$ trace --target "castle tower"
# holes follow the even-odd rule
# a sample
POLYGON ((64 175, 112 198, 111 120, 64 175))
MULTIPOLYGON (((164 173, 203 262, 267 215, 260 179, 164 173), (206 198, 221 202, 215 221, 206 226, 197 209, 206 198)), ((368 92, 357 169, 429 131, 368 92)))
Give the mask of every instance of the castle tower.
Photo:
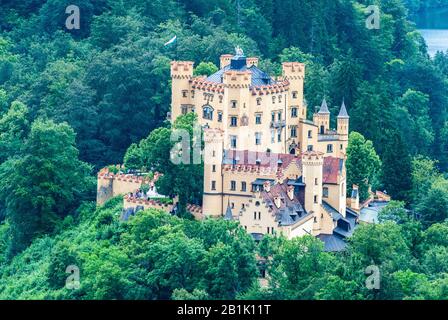
POLYGON ((305 203, 304 205, 305 209, 308 213, 312 212, 314 219, 313 233, 316 235, 320 233, 321 228, 322 212, 321 205, 322 207, 322 198, 323 186, 322 186, 324 154, 316 151, 302 153, 302 174, 305 185, 305 203))
POLYGON ((194 62, 188 61, 172 61, 171 64, 172 93, 171 106, 171 122, 173 122, 181 115, 185 113, 193 111, 193 99, 192 94, 190 88, 190 81, 193 76, 193 68, 194 62))
POLYGON ((290 85, 289 88, 289 107, 299 107, 298 114, 299 119, 306 119, 306 111, 304 107, 304 88, 305 68, 305 64, 297 62, 284 62, 282 65, 282 74, 285 79, 289 81, 290 85))
POLYGON ((327 104, 326 99, 324 98, 321 106, 319 112, 314 114, 313 119, 314 125, 318 126, 318 130, 319 134, 325 134, 330 128, 330 113, 327 104))
POLYGON ((203 205, 203 212, 205 216, 220 217, 224 211, 222 198, 223 190, 222 162, 223 158, 224 137, 222 131, 218 129, 204 129, 204 141, 205 145, 204 152, 204 182, 203 205))
POLYGON ((231 69, 227 71, 223 74, 223 83, 225 87, 224 91, 224 103, 225 105, 223 115, 224 141, 224 146, 226 149, 245 150, 249 149, 253 144, 254 138, 254 132, 248 128, 249 123, 251 96, 250 88, 252 80, 252 75, 250 71, 239 71, 240 67, 246 65, 246 58, 243 56, 235 56, 231 61, 231 69))
POLYGON ((230 62, 233 56, 234 55, 228 54, 224 54, 220 56, 220 69, 222 69, 227 66, 230 65, 230 62))
POLYGON ((337 118, 337 134, 339 135, 339 139, 341 143, 342 148, 340 148, 345 155, 348 144, 349 132, 349 116, 346 109, 345 103, 343 100, 340 110, 339 114, 337 118))

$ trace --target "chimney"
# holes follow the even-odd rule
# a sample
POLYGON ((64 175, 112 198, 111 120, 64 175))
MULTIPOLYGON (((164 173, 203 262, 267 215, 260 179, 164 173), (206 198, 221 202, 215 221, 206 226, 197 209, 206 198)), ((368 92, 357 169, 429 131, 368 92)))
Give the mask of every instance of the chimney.
POLYGON ((292 200, 294 199, 294 186, 288 186, 287 189, 287 194, 289 199, 292 200))
POLYGON ((276 196, 275 198, 274 196, 274 203, 277 208, 280 208, 281 206, 281 200, 280 196, 276 196))
POLYGON ((267 181, 263 183, 263 187, 264 191, 269 192, 270 192, 271 183, 268 181, 267 181))

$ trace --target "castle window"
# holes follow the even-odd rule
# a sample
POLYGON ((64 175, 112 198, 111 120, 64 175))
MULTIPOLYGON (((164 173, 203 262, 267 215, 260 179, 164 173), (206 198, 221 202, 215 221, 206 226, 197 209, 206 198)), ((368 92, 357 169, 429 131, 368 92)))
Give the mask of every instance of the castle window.
POLYGON ((258 212, 258 220, 261 220, 261 212, 258 212))
POLYGON ((271 143, 275 143, 275 130, 271 130, 271 143))
POLYGON ((332 144, 328 144, 327 147, 327 153, 333 153, 333 145, 332 144))
POLYGON ((188 113, 188 107, 184 105, 182 105, 181 108, 181 113, 184 115, 188 113))
POLYGON ((256 201, 255 206, 258 207, 260 206, 260 202, 258 201, 256 201))
POLYGON ((231 205, 231 209, 234 209, 235 207, 235 205, 232 201, 231 205))
POLYGON ((309 151, 309 152, 313 151, 313 145, 308 145, 307 147, 307 151, 309 151))
POLYGON ((211 190, 215 191, 216 189, 216 181, 212 181, 211 184, 211 190))
POLYGON ((216 157, 216 152, 217 151, 213 150, 212 155, 214 157, 216 157))
POLYGON ((291 127, 291 137, 297 137, 297 128, 298 127, 295 126, 291 127))
POLYGON ((297 91, 293 91, 292 93, 292 97, 293 99, 297 99, 298 95, 298 92, 297 91))
POLYGON ((261 105, 262 99, 261 98, 257 98, 256 101, 257 101, 257 105, 261 105))
POLYGON ((280 128, 277 133, 277 138, 278 142, 281 142, 282 140, 282 131, 280 128))
POLYGON ((312 130, 309 130, 308 133, 308 138, 312 138, 312 130))
POLYGON ((324 187, 323 190, 323 198, 328 198, 329 196, 329 191, 328 187, 324 187))
POLYGON ((274 95, 272 98, 272 102, 274 105, 276 101, 276 97, 274 95))
POLYGON ((314 197, 314 203, 317 204, 318 202, 318 197, 316 194, 314 197))
POLYGON ((230 136, 231 149, 232 148, 237 148, 237 136, 230 136))
POLYGON ((209 120, 213 120, 213 110, 214 110, 211 106, 207 105, 203 107, 203 118, 209 120))
POLYGON ((188 91, 187 90, 183 90, 182 93, 182 97, 186 98, 188 93, 188 91))
POLYGON ((236 117, 231 117, 231 121, 230 126, 232 127, 236 127, 238 123, 238 118, 236 117))
POLYGON ((195 91, 193 90, 191 90, 191 96, 193 99, 195 95, 195 91))
POLYGON ((278 102, 281 103, 282 101, 282 97, 280 94, 278 97, 278 102))
POLYGON ((292 118, 296 118, 297 116, 297 108, 295 107, 294 106, 291 110, 291 116, 292 118))
POLYGON ((235 100, 231 101, 231 106, 232 108, 236 108, 237 106, 237 102, 238 101, 235 100))
POLYGON ((223 113, 222 112, 218 112, 218 122, 222 122, 223 117, 223 113))
POLYGON ((281 121, 282 119, 282 112, 279 112, 278 115, 278 121, 281 121))
POLYGON ((247 188, 247 186, 246 182, 242 182, 241 185, 241 191, 246 192, 247 188))
POLYGON ((325 128, 323 124, 320 128, 320 134, 325 134, 325 128))
POLYGON ((343 144, 340 144, 340 150, 343 150, 343 144))
POLYGON ((216 165, 212 165, 212 172, 216 172, 216 165))
POLYGON ((318 180, 319 179, 315 178, 315 185, 318 185, 318 180))
POLYGON ((262 114, 256 114, 255 117, 255 123, 258 125, 262 123, 262 114))
POLYGON ((255 144, 257 145, 261 145, 261 135, 263 135, 259 132, 256 132, 255 135, 255 144))
POLYGON ((272 112, 271 115, 271 121, 274 122, 275 120, 275 112, 272 112))
POLYGON ((231 181, 231 191, 236 191, 236 181, 231 181))

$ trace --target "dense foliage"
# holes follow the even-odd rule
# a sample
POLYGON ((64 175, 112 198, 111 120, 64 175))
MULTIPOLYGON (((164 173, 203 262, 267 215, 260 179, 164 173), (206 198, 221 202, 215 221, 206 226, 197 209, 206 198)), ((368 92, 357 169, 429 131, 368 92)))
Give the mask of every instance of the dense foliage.
POLYGON ((429 58, 424 41, 408 18, 407 4, 413 13, 438 1, 396 0, 254 0, 238 1, 170 0, 27 0, 19 1, 5 0, 0 8, 0 298, 160 299, 223 298, 362 299, 387 298, 393 299, 446 298, 448 185, 444 172, 448 169, 448 53, 438 53, 434 59, 429 58), (322 243, 310 237, 292 240, 266 238, 258 247, 237 225, 222 221, 195 222, 154 211, 142 212, 128 222, 119 222, 120 201, 115 199, 99 210, 86 201, 94 197, 93 171, 103 166, 124 161, 129 167, 159 170, 165 174, 158 184, 161 191, 180 195, 182 204, 200 202, 202 165, 173 168, 168 156, 173 145, 170 137, 176 126, 191 132, 194 120, 191 114, 172 127, 165 122, 171 95, 169 65, 171 59, 195 61, 197 76, 215 72, 221 54, 232 52, 237 44, 248 54, 261 56, 260 67, 277 76, 281 71, 281 61, 301 61, 307 64, 305 92, 310 114, 325 96, 334 116, 344 98, 351 118, 351 134, 347 166, 348 182, 358 184, 365 199, 369 185, 388 192, 392 197, 406 203, 394 203, 384 212, 383 224, 359 227, 347 251, 339 255, 323 252, 322 243), (368 291, 365 286, 365 268, 373 263, 381 268, 383 285, 379 291, 368 291), (256 256, 269 257, 267 267, 272 286, 266 289, 257 285, 256 256), (77 265, 81 272, 81 288, 73 291, 64 288, 66 265, 77 265), (366 6, 377 3, 381 8, 381 29, 366 29, 366 6), (67 5, 78 5, 81 16, 81 28, 69 30, 65 27, 67 5), (169 47, 163 45, 176 34, 178 41, 169 47))

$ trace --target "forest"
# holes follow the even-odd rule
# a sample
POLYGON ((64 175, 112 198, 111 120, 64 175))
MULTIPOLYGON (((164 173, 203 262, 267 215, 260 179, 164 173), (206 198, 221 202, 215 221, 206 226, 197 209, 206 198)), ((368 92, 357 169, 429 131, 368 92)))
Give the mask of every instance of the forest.
POLYGON ((0 5, 0 299, 448 299, 448 179, 448 51, 429 58, 425 42, 408 16, 425 6, 436 6, 433 1, 388 0, 82 0, 4 0, 0 5), (348 185, 359 184, 362 199, 367 198, 369 188, 387 191, 395 200, 381 213, 381 224, 360 226, 350 240, 347 251, 337 254, 324 252, 322 242, 311 237, 290 240, 266 237, 258 246, 236 223, 221 221, 194 222, 183 210, 177 218, 157 211, 146 211, 127 222, 120 221, 121 201, 115 198, 99 209, 95 206, 96 172, 106 165, 125 163, 128 168, 152 168, 165 174, 158 187, 166 193, 177 193, 182 202, 200 202, 201 192, 198 187, 202 171, 200 166, 183 167, 178 175, 167 161, 170 149, 169 132, 176 126, 191 129, 195 117, 188 115, 171 126, 167 120, 170 103, 170 60, 194 60, 197 75, 215 71, 221 54, 233 52, 236 46, 242 47, 247 55, 261 56, 260 68, 278 76, 283 61, 299 61, 307 64, 305 92, 310 115, 325 97, 334 116, 344 98, 350 117, 351 130, 347 164, 348 185), (381 271, 381 290, 367 290, 364 271, 368 265, 378 265, 381 271), (81 287, 75 290, 65 288, 67 265, 79 266, 81 287), (380 6, 380 29, 366 28, 366 7, 373 4, 380 6), (70 4, 80 7, 80 29, 66 29, 66 9, 70 4), (256 256, 268 258, 266 268, 272 283, 268 288, 259 285, 256 256), (170 46, 163 45, 175 36, 178 42, 170 46))

